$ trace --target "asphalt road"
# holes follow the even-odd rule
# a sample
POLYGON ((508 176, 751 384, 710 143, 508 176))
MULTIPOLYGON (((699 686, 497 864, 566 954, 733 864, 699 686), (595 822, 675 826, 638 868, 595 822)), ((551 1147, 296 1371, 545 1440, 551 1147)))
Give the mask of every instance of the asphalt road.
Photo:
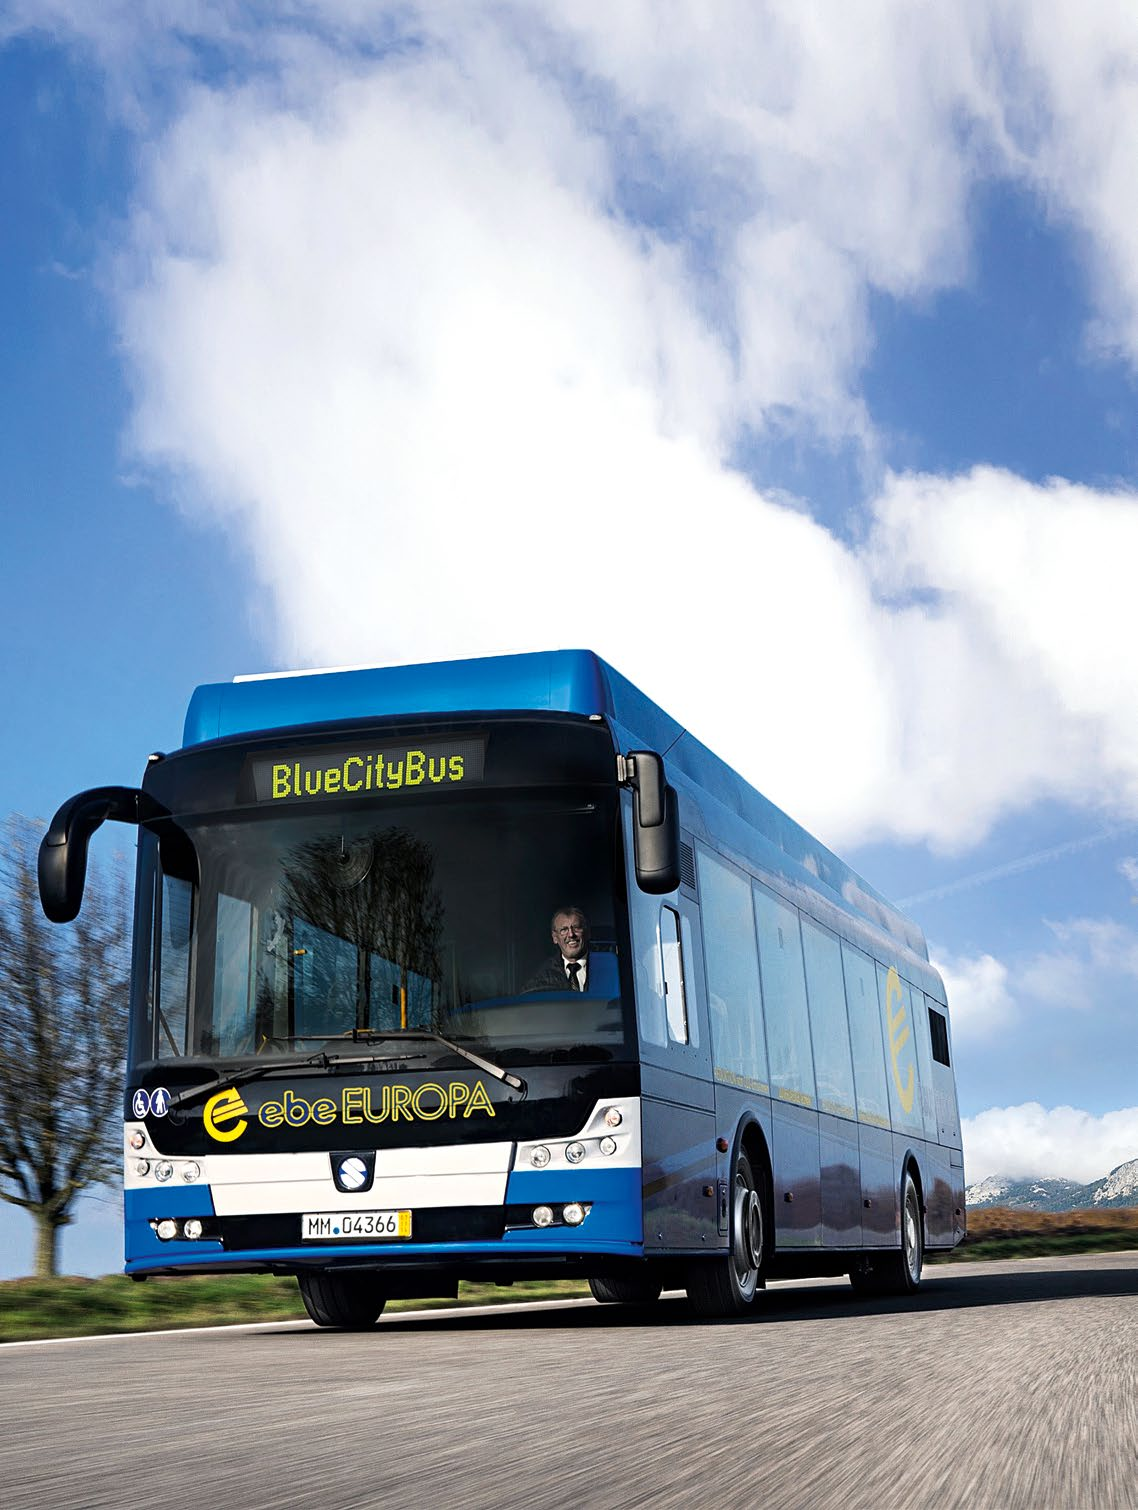
POLYGON ((693 1506, 1056 1507, 1138 1506, 1138 1253, 931 1268, 916 1302, 862 1301, 840 1282, 772 1286, 759 1319, 742 1323, 700 1323, 679 1296, 643 1313, 579 1302, 506 1313, 385 1320, 373 1334, 337 1334, 302 1324, 0 1347, 0 1505, 4 1509, 112 1506, 263 1510, 268 1507, 469 1506, 693 1506))

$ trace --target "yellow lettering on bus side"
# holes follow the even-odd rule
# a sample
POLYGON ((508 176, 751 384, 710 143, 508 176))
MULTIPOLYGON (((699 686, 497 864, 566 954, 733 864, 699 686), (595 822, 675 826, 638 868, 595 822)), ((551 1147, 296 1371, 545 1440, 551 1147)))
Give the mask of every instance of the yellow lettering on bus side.
POLYGON ((419 750, 408 750, 406 757, 406 785, 411 786, 420 784, 424 778, 425 753, 419 750))
POLYGON ((461 781, 464 776, 464 757, 460 756, 451 756, 449 759, 449 779, 452 781, 461 781))
POLYGON ((910 1029, 906 1022, 907 1015, 903 1001, 903 992, 897 969, 891 966, 888 972, 886 984, 886 1013, 889 1031, 892 1074, 902 1108, 906 1114, 911 1113, 914 1104, 915 1088, 914 1065, 909 1063, 907 1081, 903 1084, 900 1072, 900 1056, 910 1037, 910 1029))
POLYGON ((274 764, 272 768, 272 796, 273 800, 291 796, 290 767, 286 764, 274 764))
POLYGON ((362 767, 364 763, 363 758, 357 755, 347 757, 342 767, 341 776, 344 791, 353 792, 359 791, 363 785, 362 778, 357 780, 353 783, 348 780, 348 768, 353 765, 362 767))
POLYGON ((341 1119, 346 1124, 360 1124, 365 1119, 360 1114, 363 1098, 365 1093, 363 1087, 347 1087, 342 1091, 341 1106, 341 1119))

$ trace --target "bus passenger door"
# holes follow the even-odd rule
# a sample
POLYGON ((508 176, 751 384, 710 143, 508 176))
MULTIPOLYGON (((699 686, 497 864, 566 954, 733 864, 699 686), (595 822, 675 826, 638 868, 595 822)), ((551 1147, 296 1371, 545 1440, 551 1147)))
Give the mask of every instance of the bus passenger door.
POLYGON ((646 1251, 712 1252, 720 1247, 715 1197, 716 1177, 715 1125, 698 906, 681 891, 662 898, 642 894, 633 886, 630 891, 641 1060, 644 1234, 646 1251))

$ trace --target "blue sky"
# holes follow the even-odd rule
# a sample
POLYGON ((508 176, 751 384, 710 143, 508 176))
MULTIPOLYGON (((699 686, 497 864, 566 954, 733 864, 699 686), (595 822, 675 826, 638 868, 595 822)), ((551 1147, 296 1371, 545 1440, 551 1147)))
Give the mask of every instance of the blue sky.
MULTIPOLYGON (((917 16, 900 0, 843 6, 823 24, 799 4, 605 7, 589 4, 195 4, 170 31, 159 5, 20 0, 0 23, 0 464, 6 547, 0 560, 7 736, 0 746, 0 809, 46 816, 76 788, 136 779, 148 750, 175 746, 192 686, 247 671, 592 644, 918 918, 949 984, 970 1174, 1044 1172, 1089 1179, 1138 1154, 1138 718, 1132 693, 1138 547, 1138 234, 1130 208, 1138 151, 1138 21, 1116 5, 1002 0, 917 16), (666 636, 637 611, 632 560, 677 616, 666 636)), ((114 1209, 91 1207, 64 1241, 68 1265, 99 1272, 117 1264, 114 1209)), ((0 1273, 26 1267, 25 1223, 2 1210, 0 1273)))

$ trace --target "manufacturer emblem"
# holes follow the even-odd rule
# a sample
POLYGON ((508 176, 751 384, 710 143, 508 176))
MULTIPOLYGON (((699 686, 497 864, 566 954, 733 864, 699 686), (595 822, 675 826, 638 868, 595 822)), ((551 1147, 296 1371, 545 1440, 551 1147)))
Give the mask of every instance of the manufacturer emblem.
POLYGON ((370 1189, 374 1178, 375 1154, 343 1153, 332 1153, 331 1160, 334 1183, 338 1190, 349 1193, 365 1191, 370 1189))

